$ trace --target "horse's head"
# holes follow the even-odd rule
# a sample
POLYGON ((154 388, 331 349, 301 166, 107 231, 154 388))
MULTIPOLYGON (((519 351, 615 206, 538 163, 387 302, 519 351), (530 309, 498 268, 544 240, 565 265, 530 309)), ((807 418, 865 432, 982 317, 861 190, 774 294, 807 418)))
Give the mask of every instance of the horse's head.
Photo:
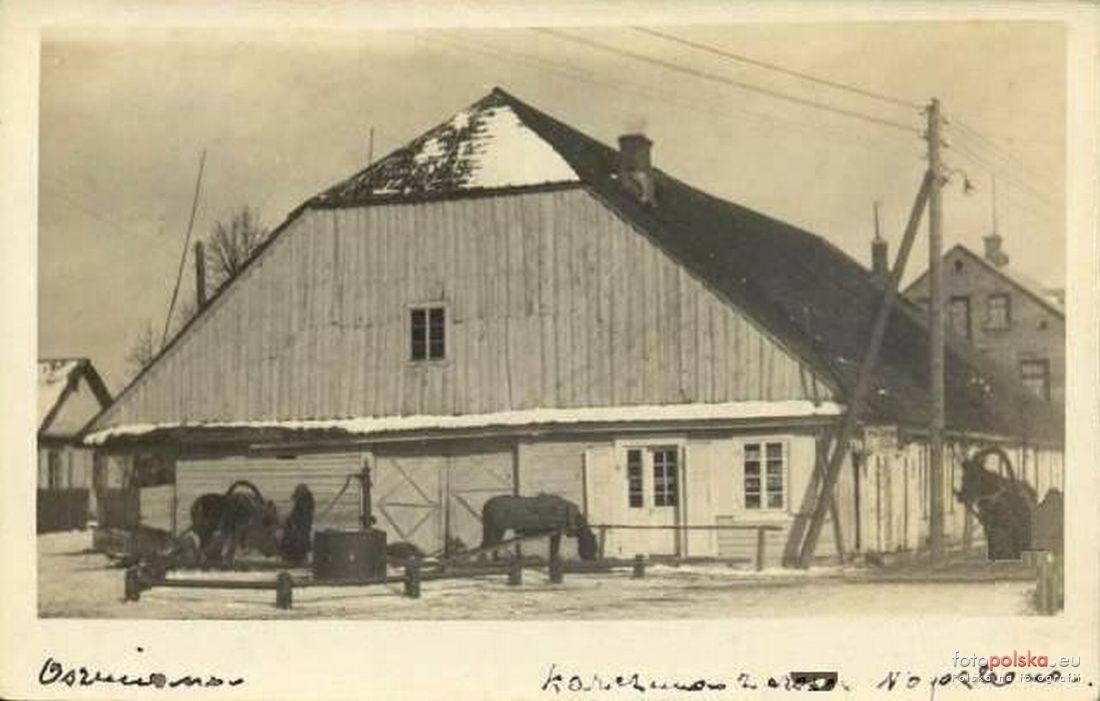
POLYGON ((971 505, 1002 490, 1010 480, 984 467, 984 458, 996 449, 986 449, 963 461, 963 470, 961 487, 956 493, 958 500, 964 504, 971 505))
POLYGON ((577 535, 578 555, 583 560, 595 560, 598 553, 598 542, 591 529, 585 523, 581 523, 577 529, 577 535))

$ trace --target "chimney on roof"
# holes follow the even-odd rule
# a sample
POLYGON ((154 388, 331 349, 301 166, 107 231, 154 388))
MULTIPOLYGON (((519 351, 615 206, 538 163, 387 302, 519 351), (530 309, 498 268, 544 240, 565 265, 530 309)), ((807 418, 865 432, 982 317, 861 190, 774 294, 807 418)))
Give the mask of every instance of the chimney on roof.
POLYGON ((196 297, 197 309, 200 310, 205 306, 206 302, 205 273, 205 260, 203 243, 197 240, 194 245, 194 256, 196 280, 196 297))
POLYGON ((1001 268, 1009 262, 1009 256, 1002 250, 1003 239, 998 233, 994 232, 988 236, 983 237, 985 258, 996 267, 1001 268))
POLYGON ((881 235, 880 231, 879 216, 879 201, 874 201, 874 214, 875 234, 872 243, 872 272, 875 278, 884 284, 889 276, 888 249, 888 243, 881 235))
POLYGON ((619 160, 618 175, 623 186, 642 203, 650 205, 655 204, 655 186, 651 163, 651 150, 652 142, 643 134, 637 133, 623 135, 619 137, 619 160))

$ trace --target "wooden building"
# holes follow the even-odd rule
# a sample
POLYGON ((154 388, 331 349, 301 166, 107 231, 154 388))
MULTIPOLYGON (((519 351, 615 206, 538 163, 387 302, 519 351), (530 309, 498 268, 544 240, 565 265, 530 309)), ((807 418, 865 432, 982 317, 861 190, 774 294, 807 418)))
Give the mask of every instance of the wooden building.
MULTIPOLYGON (((1009 259, 1002 247, 1002 237, 995 233, 985 238, 985 254, 980 256, 962 244, 956 245, 944 254, 943 265, 949 327, 958 337, 970 343, 991 361, 1001 366, 1006 372, 1014 374, 1039 397, 1063 407, 1065 399, 1065 310, 1059 291, 1045 289, 1009 267, 1009 259)), ((929 292, 926 273, 912 283, 904 294, 918 305, 927 306, 929 292)))
MULTIPOLYGON (((306 482, 318 496, 318 527, 355 527, 355 495, 338 497, 349 473, 372 466, 374 512, 391 540, 410 540, 429 552, 440 550, 449 535, 474 546, 480 541, 479 508, 493 493, 558 493, 581 505, 592 523, 624 525, 788 525, 799 505, 824 434, 837 424, 883 293, 864 268, 817 236, 694 189, 651 165, 651 143, 641 134, 621 137, 616 151, 497 89, 464 111, 295 209, 232 282, 223 287, 93 423, 89 440, 117 462, 152 452, 175 461, 174 526, 182 527, 192 498, 243 478, 253 480, 285 509, 295 483, 306 482)), ((882 439, 843 474, 838 507, 846 549, 916 548, 927 530, 928 485, 923 436, 928 417, 926 338, 918 310, 903 301, 891 324, 867 413, 882 439)), ((948 418, 956 459, 973 442, 992 438, 1012 444, 1040 484, 1061 484, 1061 416, 954 346, 948 354, 948 418)), ((745 555, 752 546, 739 531, 612 530, 604 543, 607 554, 745 555)), ((962 508, 953 508, 952 535, 961 532, 962 508)), ((775 559, 784 550, 781 532, 769 550, 775 559)))
POLYGON ((38 532, 46 532, 83 526, 94 505, 91 500, 95 459, 93 450, 83 445, 81 432, 85 425, 110 403, 111 397, 100 376, 87 358, 41 359, 38 364, 38 458, 37 481, 39 493, 38 502, 38 532))

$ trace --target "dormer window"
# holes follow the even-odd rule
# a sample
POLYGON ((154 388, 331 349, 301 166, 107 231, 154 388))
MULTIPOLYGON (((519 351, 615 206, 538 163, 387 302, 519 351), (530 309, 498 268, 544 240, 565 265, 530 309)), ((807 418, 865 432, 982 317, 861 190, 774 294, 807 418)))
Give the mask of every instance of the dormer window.
POLYGON ((441 306, 430 307, 417 307, 410 310, 411 354, 411 361, 437 360, 445 359, 445 308, 441 306))

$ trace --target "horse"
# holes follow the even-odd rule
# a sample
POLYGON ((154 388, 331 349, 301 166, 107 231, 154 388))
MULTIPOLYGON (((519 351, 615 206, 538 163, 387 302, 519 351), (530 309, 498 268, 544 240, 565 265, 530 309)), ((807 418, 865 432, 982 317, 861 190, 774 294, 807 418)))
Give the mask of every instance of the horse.
POLYGON ((207 493, 197 497, 190 508, 191 524, 190 529, 198 539, 198 548, 204 560, 232 562, 237 548, 256 549, 266 556, 273 556, 279 552, 279 544, 277 535, 278 521, 277 509, 272 501, 264 499, 258 488, 248 480, 235 481, 224 493, 207 493))
POLYGON ((292 563, 300 563, 304 561, 312 548, 312 542, 311 538, 315 504, 313 496, 307 485, 301 483, 296 486, 291 498, 292 508, 290 513, 277 533, 280 554, 285 561, 292 563))
POLYGON ((980 450, 969 458, 963 461, 963 475, 961 489, 956 491, 956 497, 981 523, 987 539, 987 553, 990 560, 1009 559, 1019 559, 1022 550, 1031 547, 1031 517, 1037 501, 1036 492, 1027 484, 1017 479, 1013 471, 1007 454, 1000 447, 992 446, 980 450), (997 456, 1008 476, 984 468, 985 459, 991 455, 997 456))
POLYGON ((483 538, 480 548, 489 548, 500 543, 506 531, 510 530, 518 537, 546 534, 550 534, 550 557, 557 559, 559 552, 562 534, 577 538, 579 556, 584 560, 594 560, 597 554, 597 540, 577 505, 557 495, 540 494, 536 496, 497 495, 487 500, 482 509, 483 538))

